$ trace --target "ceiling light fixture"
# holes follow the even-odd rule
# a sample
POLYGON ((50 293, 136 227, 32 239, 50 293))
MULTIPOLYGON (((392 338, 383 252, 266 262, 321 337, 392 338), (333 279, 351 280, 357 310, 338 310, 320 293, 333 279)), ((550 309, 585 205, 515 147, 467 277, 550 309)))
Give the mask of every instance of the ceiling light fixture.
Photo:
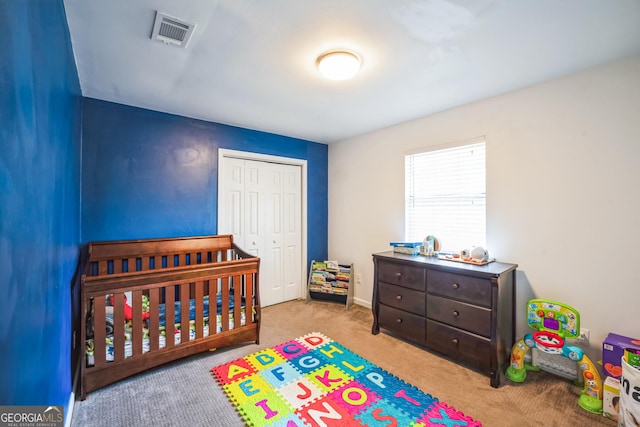
POLYGON ((324 77, 331 80, 346 80, 356 75, 360 68, 360 60, 358 56, 353 53, 346 51, 330 51, 319 56, 316 61, 317 68, 324 77))

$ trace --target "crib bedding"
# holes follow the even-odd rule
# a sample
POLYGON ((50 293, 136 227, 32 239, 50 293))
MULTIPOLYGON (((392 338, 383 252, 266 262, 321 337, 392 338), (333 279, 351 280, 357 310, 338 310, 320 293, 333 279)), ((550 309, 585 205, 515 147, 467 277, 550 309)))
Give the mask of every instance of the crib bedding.
MULTIPOLYGON (((111 363, 114 359, 114 347, 113 306, 106 306, 106 336, 105 341, 106 361, 111 363)), ((144 324, 142 342, 142 353, 150 352, 149 324, 148 311, 148 298, 144 295, 142 303, 144 324)), ((167 333, 166 328, 166 307, 163 303, 158 305, 159 319, 159 348, 166 348, 167 333)), ((133 356, 132 323, 130 319, 125 322, 124 329, 124 352, 125 358, 133 356)), ((196 337, 196 326, 195 321, 196 299, 189 299, 189 340, 193 341, 196 337)), ((221 333, 223 329, 222 302, 222 294, 217 294, 215 333, 221 333)), ((203 336, 209 336, 209 296, 204 296, 203 301, 203 336)), ((93 337, 86 340, 86 357, 88 366, 93 366, 95 346, 93 337)), ((234 298, 232 293, 229 300, 228 330, 232 330, 235 326, 234 315, 234 298)), ((179 344, 182 340, 181 323, 177 321, 174 325, 174 344, 179 344)), ((181 301, 174 301, 174 319, 181 319, 181 301)), ((241 326, 246 326, 245 302, 243 297, 241 303, 241 326)))
MULTIPOLYGON (((159 309, 160 325, 163 326, 165 325, 166 308, 165 304, 159 304, 159 309)), ((194 320, 195 317, 196 303, 195 299, 189 299, 189 306, 190 320, 194 320)), ((209 296, 205 296, 203 299, 204 318, 208 318, 209 314, 209 296)), ((176 319, 181 317, 181 301, 175 301, 174 306, 174 311, 176 319)), ((220 315, 222 308, 222 295, 217 293, 217 314, 220 315)), ((234 301, 233 288, 229 297, 229 310, 231 314, 234 309, 234 301)), ((242 300, 242 306, 244 310, 244 297, 242 300)))

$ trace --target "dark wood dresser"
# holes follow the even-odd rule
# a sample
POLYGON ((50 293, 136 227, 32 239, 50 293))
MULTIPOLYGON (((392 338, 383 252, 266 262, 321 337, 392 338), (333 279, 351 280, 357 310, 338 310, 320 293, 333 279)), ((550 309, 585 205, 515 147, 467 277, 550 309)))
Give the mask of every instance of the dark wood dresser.
POLYGON ((374 269, 374 282, 372 307, 374 319, 372 334, 378 334, 381 328, 395 335, 446 356, 452 360, 490 376, 491 387, 499 387, 500 374, 509 362, 507 355, 515 341, 514 315, 515 305, 515 272, 518 265, 496 262, 480 266, 439 259, 435 257, 415 256, 386 252, 373 255, 374 269))

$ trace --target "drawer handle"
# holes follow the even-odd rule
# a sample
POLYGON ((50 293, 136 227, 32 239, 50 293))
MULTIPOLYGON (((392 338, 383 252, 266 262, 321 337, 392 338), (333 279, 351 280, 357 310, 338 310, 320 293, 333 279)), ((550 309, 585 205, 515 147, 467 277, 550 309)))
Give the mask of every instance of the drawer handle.
POLYGON ((458 345, 459 341, 457 338, 454 338, 452 341, 452 342, 454 345, 458 345))
POLYGON ((460 316, 459 315, 459 312, 456 310, 453 311, 453 316, 456 317, 460 316))
POLYGON ((402 323, 402 319, 400 318, 399 318, 396 320, 398 324, 402 323))
POLYGON ((402 274, 401 272, 397 272, 395 275, 398 279, 401 278, 402 274))
POLYGON ((459 288, 459 284, 457 283, 453 283, 452 287, 454 288, 452 289, 457 289, 459 288))
POLYGON ((396 298, 397 300, 401 300, 402 299, 402 295, 397 295, 396 298))

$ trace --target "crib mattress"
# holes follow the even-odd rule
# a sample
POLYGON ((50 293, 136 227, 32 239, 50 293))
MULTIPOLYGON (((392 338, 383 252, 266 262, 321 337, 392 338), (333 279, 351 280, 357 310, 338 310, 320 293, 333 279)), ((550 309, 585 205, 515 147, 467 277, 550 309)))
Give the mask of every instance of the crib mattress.
MULTIPOLYGON (((124 347, 125 358, 133 356, 133 345, 130 321, 125 326, 125 336, 124 347)), ((114 359, 114 347, 113 336, 108 336, 105 340, 106 361, 111 363, 114 359)), ((94 339, 92 338, 87 340, 86 345, 86 352, 87 366, 94 366, 94 339)), ((142 348, 142 352, 146 353, 150 351, 149 329, 144 328, 142 348)), ((174 342, 176 345, 182 342, 181 324, 176 322, 174 330, 174 342)), ((160 327, 159 348, 166 348, 166 331, 165 327, 160 327)), ((195 321, 191 319, 189 327, 189 340, 193 341, 196 337, 195 321)), ((216 324, 216 333, 222 333, 222 316, 218 313, 216 324)), ((203 336, 209 336, 209 318, 204 318, 203 336)), ((229 331, 235 327, 233 316, 233 312, 229 312, 229 331)), ((241 313, 241 326, 246 326, 246 317, 244 307, 241 313)))
MULTIPOLYGON (((105 341, 106 362, 114 361, 113 313, 108 311, 106 316, 107 335, 105 341)), ((158 340, 160 349, 166 348, 167 337, 166 324, 166 309, 165 304, 159 304, 159 335, 158 340)), ((129 319, 124 326, 124 351, 125 359, 133 355, 132 323, 129 319)), ((193 341, 196 337, 195 312, 195 300, 190 298, 189 303, 190 320, 189 325, 189 340, 193 341)), ((86 361, 88 366, 94 366, 94 358, 95 344, 93 338, 87 338, 85 345, 86 361)), ((204 311, 203 316, 203 337, 209 336, 209 297, 205 296, 203 300, 204 311)), ((150 352, 149 325, 148 318, 146 319, 143 326, 142 353, 150 352)), ((221 333, 223 328, 221 311, 222 307, 221 295, 217 295, 216 333, 221 333)), ((181 323, 174 323, 173 333, 175 345, 180 344, 182 340, 181 323)), ((235 328, 233 295, 231 295, 229 306, 229 330, 235 328)), ((181 302, 176 300, 174 308, 175 318, 179 319, 181 315, 181 302)), ((241 312, 241 326, 246 326, 246 317, 243 297, 241 312)), ((143 308, 147 301, 143 300, 143 308)))

